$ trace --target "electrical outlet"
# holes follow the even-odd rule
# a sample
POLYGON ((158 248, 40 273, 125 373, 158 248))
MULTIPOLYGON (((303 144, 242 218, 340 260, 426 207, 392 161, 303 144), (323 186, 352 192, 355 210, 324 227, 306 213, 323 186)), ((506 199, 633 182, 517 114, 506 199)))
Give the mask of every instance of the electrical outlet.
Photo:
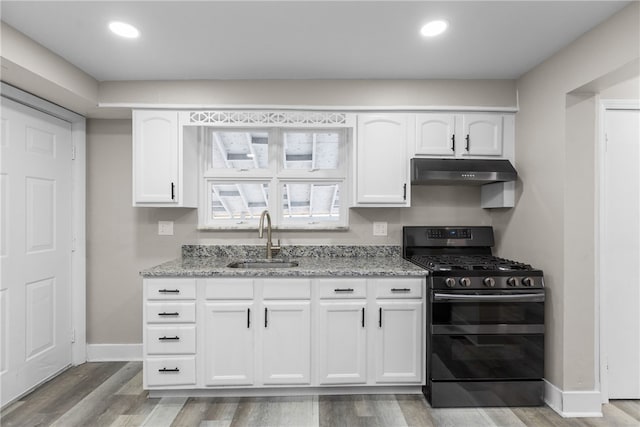
POLYGON ((387 222, 373 222, 373 235, 376 236, 387 236, 387 222))
POLYGON ((174 226, 174 222, 172 221, 158 221, 158 235, 174 235, 173 226, 174 226))

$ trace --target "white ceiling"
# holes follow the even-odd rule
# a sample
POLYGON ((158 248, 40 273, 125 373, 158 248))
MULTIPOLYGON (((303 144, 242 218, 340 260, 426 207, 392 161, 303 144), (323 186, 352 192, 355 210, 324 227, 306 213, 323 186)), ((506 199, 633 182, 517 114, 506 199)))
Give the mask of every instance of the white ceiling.
POLYGON ((349 1, 153 1, 131 2, 99 1, 13 1, 1 0, 2 20, 77 66, 100 81, 121 80, 245 79, 353 79, 372 78, 395 79, 455 78, 508 79, 517 78, 625 6, 628 1, 349 1), (126 21, 138 27, 143 35, 137 40, 119 39, 108 31, 107 23, 113 20, 126 21), (450 23, 449 31, 437 39, 425 39, 418 36, 421 25, 434 18, 446 18, 450 23))

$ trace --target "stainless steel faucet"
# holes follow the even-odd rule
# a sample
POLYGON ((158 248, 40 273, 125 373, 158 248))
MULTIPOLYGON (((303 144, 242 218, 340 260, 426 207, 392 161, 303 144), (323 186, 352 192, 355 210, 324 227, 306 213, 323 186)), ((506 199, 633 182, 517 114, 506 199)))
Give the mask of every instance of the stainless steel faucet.
POLYGON ((266 255, 266 259, 272 259, 274 251, 276 254, 281 248, 279 238, 277 245, 274 246, 272 242, 272 232, 271 219, 268 210, 264 210, 261 214, 259 222, 259 238, 263 238, 264 220, 266 216, 267 222, 267 232, 266 255))

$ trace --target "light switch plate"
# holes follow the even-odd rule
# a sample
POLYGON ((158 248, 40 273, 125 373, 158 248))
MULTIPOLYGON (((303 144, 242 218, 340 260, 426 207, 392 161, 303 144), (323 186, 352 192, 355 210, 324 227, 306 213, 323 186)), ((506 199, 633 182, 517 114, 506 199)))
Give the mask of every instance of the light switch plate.
POLYGON ((174 235, 173 226, 174 228, 174 222, 172 221, 158 221, 158 235, 174 235))
POLYGON ((373 235, 376 236, 387 236, 387 222, 373 222, 373 235))

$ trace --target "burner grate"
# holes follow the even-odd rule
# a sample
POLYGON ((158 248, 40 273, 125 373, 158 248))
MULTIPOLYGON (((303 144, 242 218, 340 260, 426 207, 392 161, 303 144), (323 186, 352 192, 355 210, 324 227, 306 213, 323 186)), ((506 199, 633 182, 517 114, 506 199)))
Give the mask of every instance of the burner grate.
POLYGON ((531 265, 490 255, 414 255, 411 259, 413 262, 425 268, 435 271, 454 271, 461 270, 484 271, 521 271, 532 270, 531 265))

